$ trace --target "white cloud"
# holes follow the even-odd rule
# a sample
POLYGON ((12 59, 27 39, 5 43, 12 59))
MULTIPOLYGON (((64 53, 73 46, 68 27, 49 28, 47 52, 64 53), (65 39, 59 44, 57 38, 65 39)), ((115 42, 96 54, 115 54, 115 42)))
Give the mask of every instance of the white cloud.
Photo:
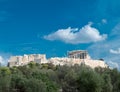
MULTIPOLYGON (((116 68, 114 67, 119 65, 120 66, 120 59, 120 54, 118 54, 119 50, 114 50, 110 48, 114 48, 114 49, 120 47, 120 44, 118 42, 120 41, 118 38, 117 40, 113 39, 115 40, 106 41, 98 43, 96 43, 88 47, 87 49, 92 57, 96 59, 103 58, 109 66, 114 68, 116 68), (111 49, 111 52, 113 53, 110 53, 110 49, 111 49), (115 64, 112 63, 113 61, 114 63, 115 64)), ((120 70, 120 68, 120 67, 118 68, 119 67, 116 67, 120 70)))
POLYGON ((102 19, 102 23, 105 24, 107 23, 107 20, 106 19, 102 19))
POLYGON ((4 62, 3 61, 3 59, 1 55, 0 57, 0 63, 4 62))
POLYGON ((2 57, 1 55, 0 58, 0 65, 3 65, 1 66, 5 65, 5 67, 8 61, 7 59, 2 57))
POLYGON ((8 60, 12 54, 10 53, 8 53, 0 52, 0 65, 5 66, 7 66, 8 62, 8 60))
POLYGON ((120 23, 118 23, 112 30, 110 35, 113 36, 120 36, 120 23))
POLYGON ((120 54, 120 48, 117 49, 119 50, 116 50, 110 49, 110 53, 115 54, 120 54))
POLYGON ((66 29, 60 29, 57 31, 48 35, 44 36, 44 39, 51 40, 51 41, 58 40, 62 41, 66 43, 74 44, 87 43, 96 42, 104 40, 107 38, 107 35, 105 34, 100 35, 100 34, 99 30, 91 26, 91 23, 87 24, 89 25, 86 25, 79 30, 78 28, 72 28, 70 27, 66 29))
MULTIPOLYGON (((92 57, 97 58, 103 58, 109 65, 110 60, 111 61, 118 64, 120 66, 120 35, 119 31, 120 27, 120 23, 118 24, 112 29, 110 33, 109 38, 110 38, 112 39, 108 39, 105 41, 100 42, 93 44, 87 48, 87 49, 91 55, 92 57), (117 50, 115 49, 118 48, 117 50)), ((120 71, 120 67, 119 68, 120 71)))
POLYGON ((110 68, 115 68, 119 69, 119 64, 117 62, 109 61, 108 64, 110 68))

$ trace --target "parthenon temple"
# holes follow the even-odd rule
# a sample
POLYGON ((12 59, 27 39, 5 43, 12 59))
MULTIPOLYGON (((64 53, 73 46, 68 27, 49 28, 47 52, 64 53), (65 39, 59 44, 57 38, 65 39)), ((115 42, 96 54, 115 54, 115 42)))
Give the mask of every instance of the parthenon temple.
POLYGON ((70 51, 68 52, 68 56, 69 58, 80 59, 87 59, 91 57, 89 56, 87 51, 85 50, 73 50, 75 51, 70 51))

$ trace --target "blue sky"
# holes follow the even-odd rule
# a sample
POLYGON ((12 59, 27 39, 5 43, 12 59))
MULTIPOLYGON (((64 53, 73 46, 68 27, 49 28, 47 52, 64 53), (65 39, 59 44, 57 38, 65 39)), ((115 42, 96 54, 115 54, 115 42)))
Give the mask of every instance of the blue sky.
POLYGON ((66 56, 66 52, 70 50, 83 49, 88 50, 88 51, 92 57, 93 58, 97 59, 101 58, 105 59, 108 64, 115 67, 119 68, 120 62, 120 31, 120 1, 118 0, 0 0, 0 50, 1 60, 5 60, 6 59, 11 55, 19 55, 37 53, 46 53, 48 58, 50 57, 57 56, 66 56))

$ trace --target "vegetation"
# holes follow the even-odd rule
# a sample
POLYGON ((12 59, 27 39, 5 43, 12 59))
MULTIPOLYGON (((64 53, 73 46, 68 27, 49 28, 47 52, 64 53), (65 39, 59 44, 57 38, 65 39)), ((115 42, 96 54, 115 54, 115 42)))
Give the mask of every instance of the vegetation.
POLYGON ((0 92, 120 92, 120 72, 116 69, 102 68, 98 67, 94 69, 92 69, 89 67, 84 65, 78 66, 80 65, 69 66, 63 65, 65 66, 55 66, 51 64, 40 64, 42 65, 32 62, 27 65, 23 66, 15 67, 7 68, 9 67, 0 67, 0 92))

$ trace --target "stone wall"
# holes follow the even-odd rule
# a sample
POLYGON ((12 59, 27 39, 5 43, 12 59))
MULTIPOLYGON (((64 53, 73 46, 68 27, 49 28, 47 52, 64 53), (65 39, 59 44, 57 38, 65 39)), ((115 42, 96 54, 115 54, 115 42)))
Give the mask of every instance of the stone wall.
POLYGON ((9 62, 9 65, 10 67, 15 66, 25 65, 32 61, 34 61, 38 63, 47 63, 46 56, 45 54, 34 54, 26 55, 26 54, 23 56, 11 56, 8 62, 9 62))
POLYGON ((45 54, 33 54, 21 56, 11 56, 9 60, 9 65, 10 67, 14 66, 18 66, 25 65, 32 61, 36 62, 37 63, 51 63, 55 65, 66 65, 71 66, 77 64, 79 65, 84 64, 90 66, 91 68, 100 67, 104 67, 102 68, 108 67, 107 63, 106 65, 104 61, 100 60, 95 60, 91 59, 91 58, 88 53, 87 51, 81 50, 76 50, 78 51, 73 51, 69 52, 68 57, 63 57, 59 58, 61 57, 56 57, 48 59, 47 61, 46 56, 45 54))
POLYGON ((55 57, 50 59, 47 61, 55 65, 67 65, 71 66, 77 64, 79 65, 84 64, 91 67, 92 68, 98 67, 102 67, 103 68, 108 67, 107 63, 106 65, 104 61, 99 60, 85 59, 80 59, 68 58, 64 57, 64 58, 55 57))

